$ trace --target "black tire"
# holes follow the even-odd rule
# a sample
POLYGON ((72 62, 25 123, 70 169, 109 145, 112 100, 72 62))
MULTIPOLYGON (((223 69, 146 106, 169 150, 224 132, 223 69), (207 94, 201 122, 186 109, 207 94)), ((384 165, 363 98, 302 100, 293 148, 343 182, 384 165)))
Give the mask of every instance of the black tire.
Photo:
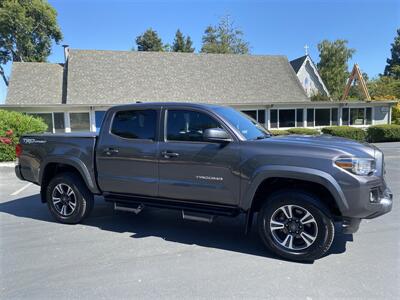
POLYGON ((80 222, 89 215, 92 210, 94 203, 94 196, 88 189, 80 176, 70 172, 64 172, 56 175, 49 183, 46 190, 46 199, 50 212, 57 221, 67 224, 75 224, 80 222), (63 198, 63 202, 57 200, 67 196, 65 196, 71 187, 72 192, 69 198, 63 198), (64 193, 58 192, 60 191, 60 187, 64 193))
POLYGON ((335 231, 334 224, 328 209, 323 205, 318 197, 301 190, 281 190, 270 195, 265 201, 258 215, 258 231, 261 239, 267 248, 279 256, 288 260, 301 261, 313 261, 324 255, 330 248, 334 239, 334 235, 335 231), (305 218, 306 214, 309 217, 305 218))

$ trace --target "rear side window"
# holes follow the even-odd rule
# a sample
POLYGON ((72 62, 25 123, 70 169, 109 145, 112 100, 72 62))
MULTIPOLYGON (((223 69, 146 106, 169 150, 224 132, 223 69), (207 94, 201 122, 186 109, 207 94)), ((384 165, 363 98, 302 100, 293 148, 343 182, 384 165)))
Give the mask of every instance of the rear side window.
POLYGON ((203 133, 206 129, 213 128, 221 128, 221 125, 211 117, 204 113, 194 111, 180 110, 168 110, 167 117, 167 140, 174 141, 203 141, 203 133))
POLYGON ((157 115, 156 110, 133 110, 131 111, 121 111, 116 113, 112 125, 111 132, 116 135, 124 138, 135 139, 144 139, 155 140, 156 131, 157 115))

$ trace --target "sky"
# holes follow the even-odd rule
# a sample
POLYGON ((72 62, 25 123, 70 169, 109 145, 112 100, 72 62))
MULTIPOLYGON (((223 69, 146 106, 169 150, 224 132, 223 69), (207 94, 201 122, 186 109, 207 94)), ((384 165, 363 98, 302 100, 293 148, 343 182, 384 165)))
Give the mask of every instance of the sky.
MULTIPOLYGON (((54 44, 48 62, 64 62, 62 44, 67 44, 76 49, 129 50, 135 45, 134 39, 150 27, 157 31, 164 43, 172 44, 175 33, 178 28, 186 35, 190 35, 197 53, 201 48, 201 39, 207 25, 216 25, 221 17, 229 15, 237 27, 244 31, 244 39, 249 42, 251 54, 286 55, 290 61, 305 54, 304 46, 308 44, 308 51, 314 61, 319 62, 317 44, 323 40, 347 39, 349 47, 357 50, 349 63, 350 67, 355 63, 372 78, 383 72, 387 59, 390 55, 390 46, 400 25, 400 0, 284 0, 280 1, 242 0, 202 0, 157 0, 138 1, 132 0, 50 0, 49 3, 58 11, 58 21, 64 36, 63 41, 58 45, 54 44)), ((7 90, 2 80, 0 86, 0 103, 4 103, 7 90)), ((8 76, 11 71, 11 63, 4 67, 8 76)))

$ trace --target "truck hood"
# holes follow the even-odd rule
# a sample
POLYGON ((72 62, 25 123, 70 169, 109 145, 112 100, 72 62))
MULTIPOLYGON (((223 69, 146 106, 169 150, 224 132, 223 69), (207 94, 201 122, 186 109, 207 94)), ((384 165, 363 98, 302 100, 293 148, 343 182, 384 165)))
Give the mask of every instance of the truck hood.
POLYGON ((334 152, 337 154, 349 155, 363 157, 375 157, 375 152, 379 150, 373 145, 366 143, 362 143, 352 140, 346 138, 336 137, 328 135, 313 136, 303 135, 290 135, 286 136, 279 136, 258 140, 258 142, 266 143, 279 144, 282 146, 292 147, 294 151, 302 149, 312 148, 316 150, 315 148, 319 148, 318 151, 325 152, 334 152))

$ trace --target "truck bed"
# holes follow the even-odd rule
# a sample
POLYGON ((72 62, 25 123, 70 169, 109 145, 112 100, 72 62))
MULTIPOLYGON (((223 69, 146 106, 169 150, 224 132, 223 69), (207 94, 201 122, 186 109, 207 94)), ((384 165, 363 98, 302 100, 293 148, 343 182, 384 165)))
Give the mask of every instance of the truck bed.
POLYGON ((81 132, 79 133, 41 134, 31 134, 25 135, 20 138, 20 143, 22 147, 22 152, 19 158, 19 162, 20 174, 23 179, 37 184, 41 184, 41 175, 43 171, 41 167, 46 165, 46 161, 55 161, 59 163, 75 163, 79 170, 83 172, 94 185, 96 186, 94 160, 94 154, 97 138, 97 134, 92 132, 81 132))

